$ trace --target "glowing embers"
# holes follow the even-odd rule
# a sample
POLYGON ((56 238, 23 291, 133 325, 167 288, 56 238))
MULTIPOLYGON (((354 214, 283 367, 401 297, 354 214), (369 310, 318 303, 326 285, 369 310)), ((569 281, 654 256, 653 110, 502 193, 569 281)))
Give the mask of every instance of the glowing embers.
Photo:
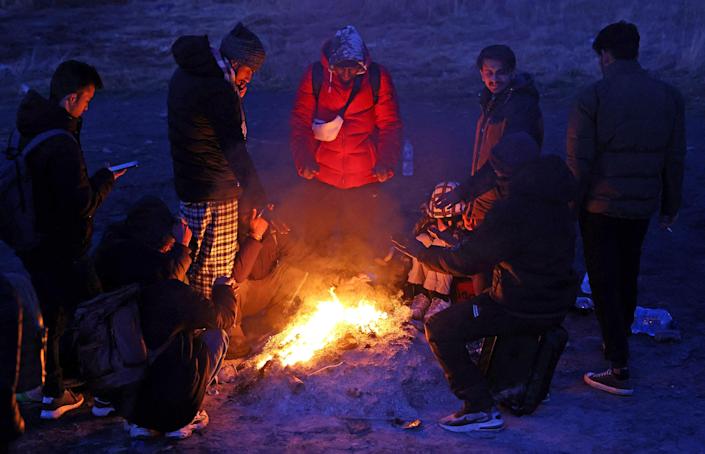
POLYGON ((310 306, 310 310, 301 310, 302 314, 296 317, 284 331, 269 340, 261 357, 256 363, 259 369, 269 360, 276 360, 284 367, 308 362, 318 353, 334 345, 339 341, 351 336, 355 338, 367 337, 371 335, 382 336, 396 329, 396 324, 386 312, 378 309, 375 302, 360 298, 357 302, 340 301, 333 288, 329 289, 330 299, 318 302, 310 306))

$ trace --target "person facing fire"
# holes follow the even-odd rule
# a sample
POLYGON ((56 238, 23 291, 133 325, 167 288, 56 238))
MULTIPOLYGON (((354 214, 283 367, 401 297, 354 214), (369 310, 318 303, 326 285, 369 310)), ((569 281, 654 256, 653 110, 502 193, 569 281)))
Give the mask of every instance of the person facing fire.
POLYGON ((237 248, 238 200, 246 197, 253 206, 264 206, 264 191, 246 146, 247 129, 243 106, 243 98, 254 75, 264 62, 265 51, 259 38, 239 22, 222 40, 219 49, 211 48, 208 36, 181 36, 172 45, 172 52, 178 66, 170 80, 168 98, 168 122, 176 192, 180 200, 180 212, 193 233, 195 249, 193 253, 194 259, 188 274, 191 286, 208 298, 216 276, 230 276, 237 248))
POLYGON ((302 187, 301 203, 296 204, 297 214, 303 221, 301 233, 309 243, 325 244, 333 231, 340 229, 345 237, 360 240, 353 248, 358 256, 367 248, 381 247, 381 240, 386 242, 388 236, 380 233, 388 230, 390 220, 395 220, 393 206, 380 185, 394 176, 401 149, 402 125, 399 115, 397 98, 390 74, 384 67, 372 61, 367 47, 355 27, 349 25, 336 32, 334 37, 323 45, 320 61, 309 66, 300 84, 291 116, 291 150, 298 175, 307 181, 302 187))
POLYGON ((522 334, 540 334, 561 323, 575 299, 577 280, 573 267, 575 240, 575 221, 569 203, 573 197, 575 182, 564 162, 556 156, 545 156, 514 165, 507 198, 496 203, 483 222, 468 234, 457 249, 425 248, 415 242, 396 243, 397 248, 432 269, 457 276, 470 276, 488 266, 493 269, 493 283, 490 289, 465 302, 457 303, 431 317, 426 324, 426 336, 433 352, 443 368, 452 390, 464 403, 462 409, 440 420, 441 428, 456 432, 498 430, 504 427, 503 417, 496 409, 485 378, 470 356, 465 344, 485 337, 522 334))
POLYGON ((595 311, 602 333, 605 357, 610 363, 610 368, 602 372, 584 374, 584 381, 594 388, 617 395, 631 395, 634 391, 629 379, 629 349, 628 342, 637 302, 637 282, 643 243, 651 216, 658 211, 661 229, 668 229, 676 221, 681 204, 684 161, 686 150, 684 101, 677 89, 653 77, 639 65, 638 58, 640 37, 636 26, 622 21, 609 25, 600 31, 593 43, 604 78, 590 85, 578 95, 569 119, 567 135, 567 161, 579 184, 579 192, 576 200, 584 248, 585 262, 595 304, 595 311))
MULTIPOLYGON (((481 112, 476 125, 475 137, 470 170, 470 177, 476 176, 490 159, 491 151, 506 135, 523 131, 533 138, 541 149, 543 141, 543 118, 539 103, 539 94, 534 85, 532 76, 527 73, 518 73, 516 69, 516 55, 507 45, 496 44, 484 48, 478 56, 476 62, 484 87, 480 95, 481 112)), ((480 224, 496 200, 497 193, 493 191, 477 194, 470 193, 470 186, 467 182, 436 200, 439 206, 446 206, 464 199, 468 204, 468 216, 471 228, 480 224)), ((479 293, 488 287, 491 279, 488 270, 473 277, 475 291, 479 293)), ((491 171, 486 168, 486 175, 491 175, 491 171)))
MULTIPOLYGON (((425 205, 423 218, 419 220, 414 230, 415 238, 427 248, 438 247, 452 247, 459 243, 462 235, 463 223, 462 216, 467 206, 462 201, 445 208, 436 207, 434 202, 436 197, 457 187, 459 183, 455 182, 441 182, 436 185, 431 195, 429 202, 425 205)), ((434 271, 413 257, 411 269, 408 274, 407 283, 411 286, 412 300, 411 304, 412 318, 416 320, 427 320, 434 314, 450 306, 450 294, 453 278, 450 274, 434 271)))

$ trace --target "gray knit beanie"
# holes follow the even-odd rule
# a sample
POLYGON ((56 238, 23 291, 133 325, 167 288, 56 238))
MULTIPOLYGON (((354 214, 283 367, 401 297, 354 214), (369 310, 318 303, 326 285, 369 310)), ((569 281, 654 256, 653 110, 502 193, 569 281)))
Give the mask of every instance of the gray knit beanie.
POLYGON ((220 51, 226 58, 236 61, 241 64, 250 67, 253 71, 257 71, 261 66, 265 59, 265 51, 262 43, 257 36, 248 29, 240 22, 221 40, 220 51))

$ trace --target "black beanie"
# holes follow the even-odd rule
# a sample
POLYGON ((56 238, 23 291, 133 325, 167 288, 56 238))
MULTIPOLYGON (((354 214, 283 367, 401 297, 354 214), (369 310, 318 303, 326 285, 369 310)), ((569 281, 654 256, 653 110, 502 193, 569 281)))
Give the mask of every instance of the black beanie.
POLYGON ((221 40, 220 51, 226 58, 236 61, 241 64, 250 67, 253 71, 257 71, 261 66, 265 59, 265 51, 260 39, 240 22, 221 40))
POLYGON ((151 248, 158 249, 163 246, 171 233, 175 220, 167 205, 160 198, 153 196, 145 196, 135 203, 129 210, 126 218, 124 224, 127 234, 132 238, 141 242, 151 248))

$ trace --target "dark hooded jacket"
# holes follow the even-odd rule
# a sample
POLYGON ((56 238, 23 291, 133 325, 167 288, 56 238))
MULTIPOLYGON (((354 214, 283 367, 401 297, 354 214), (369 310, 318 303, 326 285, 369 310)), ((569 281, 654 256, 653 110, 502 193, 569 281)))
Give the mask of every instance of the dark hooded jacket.
POLYGON ((166 254, 159 251, 171 235, 172 227, 175 221, 164 202, 154 197, 145 197, 134 205, 129 211, 125 220, 109 226, 96 250, 95 257, 95 267, 105 291, 110 291, 132 283, 149 284, 163 280, 172 279, 183 281, 191 263, 190 248, 176 242, 166 254))
POLYGON ((21 146, 42 132, 53 129, 63 129, 74 135, 76 142, 65 136, 55 136, 43 142, 28 155, 27 162, 31 176, 37 227, 40 238, 39 250, 51 256, 74 260, 85 254, 90 246, 93 229, 93 215, 113 187, 114 175, 107 169, 100 169, 93 177, 89 178, 83 153, 80 144, 81 119, 72 117, 66 110, 32 90, 28 92, 19 107, 17 115, 17 128, 21 135, 21 146))
POLYGON ((225 76, 212 53, 207 36, 182 36, 175 41, 172 52, 178 66, 170 80, 168 98, 168 123, 176 191, 180 199, 185 202, 197 202, 230 200, 240 197, 243 188, 254 207, 264 203, 264 191, 251 158, 248 154, 241 125, 242 121, 241 100, 231 84, 225 80, 225 76))
POLYGON ((433 269, 458 276, 469 276, 489 268, 494 270, 489 296, 510 314, 526 317, 553 317, 565 314, 574 302, 577 280, 573 267, 575 240, 575 219, 568 205, 575 191, 574 180, 564 162, 556 156, 545 156, 526 164, 511 178, 508 198, 498 201, 480 226, 469 234, 457 250, 433 248, 423 250, 418 259, 433 269))
POLYGON ((650 76, 636 61, 618 60, 606 67, 604 78, 582 91, 576 101, 569 119, 567 135, 567 163, 579 183, 578 205, 588 212, 620 218, 647 219, 659 210, 662 215, 674 216, 679 211, 682 195, 682 184, 686 149, 684 103, 681 95, 675 88, 650 76))
POLYGON ((177 430, 190 422, 201 407, 206 391, 209 371, 213 371, 215 365, 208 363, 209 359, 205 344, 195 333, 202 328, 228 331, 235 321, 236 313, 235 293, 229 286, 217 285, 213 287, 212 300, 206 300, 184 283, 174 280, 164 280, 145 287, 141 293, 139 304, 141 326, 146 345, 151 350, 158 349, 170 339, 169 345, 147 369, 145 377, 139 386, 135 407, 127 419, 140 426, 163 432, 177 430))
MULTIPOLYGON (((516 76, 508 88, 498 95, 493 95, 485 86, 480 95, 481 113, 477 123, 471 168, 471 175, 475 175, 484 165, 490 157, 492 148, 499 143, 503 136, 511 133, 522 132, 528 133, 541 148, 543 141, 543 118, 539 103, 539 94, 530 75, 523 73, 516 76)), ((471 216, 479 224, 497 198, 491 193, 481 195, 473 202, 471 216)))

